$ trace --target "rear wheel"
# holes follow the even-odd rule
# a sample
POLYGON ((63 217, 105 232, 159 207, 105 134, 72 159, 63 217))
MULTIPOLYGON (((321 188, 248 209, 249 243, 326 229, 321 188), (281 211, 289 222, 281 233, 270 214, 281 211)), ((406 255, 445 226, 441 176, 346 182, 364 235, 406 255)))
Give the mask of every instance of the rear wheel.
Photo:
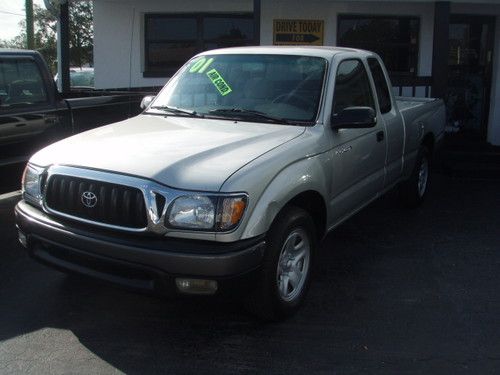
POLYGON ((296 312, 303 301, 307 292, 316 244, 314 225, 310 216, 305 210, 295 207, 287 207, 279 215, 273 224, 268 234, 267 241, 267 247, 260 276, 256 287, 247 301, 247 306, 250 311, 263 319, 273 321, 282 319, 296 312))
POLYGON ((400 185, 400 196, 403 203, 404 204, 409 207, 417 207, 422 203, 426 195, 428 189, 430 174, 430 154, 429 150, 426 146, 422 145, 419 150, 413 171, 409 179, 400 185))

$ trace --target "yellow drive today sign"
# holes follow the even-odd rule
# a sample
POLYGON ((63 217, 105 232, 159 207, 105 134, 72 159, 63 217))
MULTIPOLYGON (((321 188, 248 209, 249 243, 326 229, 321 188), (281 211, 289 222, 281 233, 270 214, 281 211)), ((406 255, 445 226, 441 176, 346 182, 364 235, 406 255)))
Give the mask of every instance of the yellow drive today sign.
POLYGON ((283 19, 273 20, 273 45, 323 45, 324 21, 322 20, 303 20, 283 19))

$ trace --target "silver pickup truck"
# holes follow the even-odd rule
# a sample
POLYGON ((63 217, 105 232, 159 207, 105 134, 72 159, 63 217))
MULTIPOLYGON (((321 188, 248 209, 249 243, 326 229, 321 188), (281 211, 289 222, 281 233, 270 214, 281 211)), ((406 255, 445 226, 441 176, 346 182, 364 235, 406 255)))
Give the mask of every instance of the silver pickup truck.
POLYGON ((443 136, 445 111, 442 101, 434 99, 395 99, 383 62, 376 54, 360 50, 326 47, 245 47, 210 51, 196 56, 182 67, 156 97, 143 99, 144 112, 137 117, 75 135, 44 148, 31 158, 23 177, 23 199, 15 209, 20 241, 37 260, 60 269, 78 272, 142 290, 200 294, 212 294, 236 289, 253 312, 266 319, 275 320, 294 313, 304 299, 320 241, 331 230, 388 190, 398 185, 401 198, 408 206, 417 206, 426 195, 431 158, 443 136))

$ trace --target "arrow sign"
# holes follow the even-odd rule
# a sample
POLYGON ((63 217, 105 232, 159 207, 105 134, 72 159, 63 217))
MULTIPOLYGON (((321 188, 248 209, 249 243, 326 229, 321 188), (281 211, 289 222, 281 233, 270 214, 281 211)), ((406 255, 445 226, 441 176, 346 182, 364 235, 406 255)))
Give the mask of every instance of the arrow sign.
POLYGON ((276 42, 283 43, 312 43, 320 39, 318 36, 311 34, 301 34, 291 33, 287 33, 285 34, 277 34, 276 37, 276 42))
POLYGON ((273 44, 278 45, 323 45, 324 25, 324 20, 284 19, 275 19, 273 22, 273 44))

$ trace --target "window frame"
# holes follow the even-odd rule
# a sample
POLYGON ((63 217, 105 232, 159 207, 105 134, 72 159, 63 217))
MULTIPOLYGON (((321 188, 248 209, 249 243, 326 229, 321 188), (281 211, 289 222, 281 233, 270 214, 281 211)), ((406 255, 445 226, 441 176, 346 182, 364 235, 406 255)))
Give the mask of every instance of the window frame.
POLYGON ((371 108, 376 111, 377 110, 376 105, 376 97, 374 93, 370 76, 368 69, 364 62, 361 58, 353 57, 350 57, 340 60, 336 66, 336 70, 334 76, 334 85, 332 95, 333 95, 331 107, 331 115, 339 114, 335 112, 335 95, 337 87, 337 77, 339 69, 342 63, 350 61, 358 61, 363 68, 366 75, 368 86, 372 100, 372 104, 371 108))
MULTIPOLYGON (((409 56, 410 65, 416 66, 414 72, 406 71, 408 72, 398 71, 388 71, 390 76, 399 77, 417 77, 420 64, 420 48, 422 27, 422 21, 420 16, 406 15, 393 15, 387 14, 375 15, 351 13, 344 14, 339 14, 337 18, 337 46, 350 48, 340 44, 340 37, 341 20, 356 20, 367 19, 371 20, 376 19, 386 19, 407 20, 414 20, 418 22, 418 26, 417 39, 415 45, 415 49, 414 60, 409 56)), ((392 45, 404 45, 401 43, 395 43, 392 45)), ((406 45, 411 49, 412 43, 406 45)), ((378 51, 370 51, 376 53, 378 51)), ((354 48, 356 47, 349 47, 354 48)))
MULTIPOLYGON (((205 43, 213 42, 216 39, 205 39, 203 34, 204 30, 204 20, 210 18, 222 18, 245 19, 254 21, 254 16, 251 12, 209 13, 202 12, 192 13, 159 13, 145 13, 143 18, 144 26, 143 43, 144 41, 143 61, 144 65, 143 70, 143 78, 166 77, 171 77, 184 64, 187 60, 176 68, 169 68, 159 71, 151 71, 148 59, 149 47, 151 43, 178 43, 194 42, 194 46, 197 54, 209 50, 204 48, 205 43), (196 40, 167 39, 152 39, 148 38, 148 21, 152 18, 171 18, 184 19, 188 18, 196 20, 196 40)), ((255 45, 255 24, 252 37, 247 40, 251 41, 250 45, 255 45)))

